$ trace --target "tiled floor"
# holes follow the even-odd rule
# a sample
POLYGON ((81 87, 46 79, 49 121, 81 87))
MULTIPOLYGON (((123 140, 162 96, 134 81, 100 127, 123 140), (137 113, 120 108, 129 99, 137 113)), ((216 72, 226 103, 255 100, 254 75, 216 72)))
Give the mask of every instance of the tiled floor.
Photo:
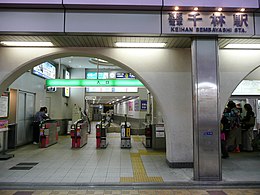
POLYGON ((17 191, 13 190, 0 190, 1 195, 122 195, 176 195, 259 195, 260 193, 260 189, 205 189, 201 190, 195 189, 169 189, 151 190, 144 189, 142 190, 33 190, 28 190, 20 191, 22 190, 17 191))
MULTIPOLYGON (((0 184, 5 184, 9 183, 16 184, 30 184, 34 183, 49 184, 113 184, 136 183, 169 183, 184 182, 189 183, 193 182, 193 169, 170 169, 166 163, 165 152, 146 150, 142 144, 140 137, 132 137, 132 149, 120 149, 120 134, 112 133, 108 135, 109 146, 105 149, 96 149, 96 136, 93 130, 87 145, 80 149, 71 149, 71 140, 69 136, 60 136, 58 144, 49 147, 40 149, 37 145, 29 145, 19 148, 12 153, 16 156, 6 161, 0 161, 0 184), (14 166, 29 166, 18 163, 39 163, 31 166, 29 170, 8 170, 14 166)), ((223 160, 223 182, 229 182, 239 181, 248 182, 260 182, 260 153, 243 153, 239 154, 231 154, 231 158, 223 160)))

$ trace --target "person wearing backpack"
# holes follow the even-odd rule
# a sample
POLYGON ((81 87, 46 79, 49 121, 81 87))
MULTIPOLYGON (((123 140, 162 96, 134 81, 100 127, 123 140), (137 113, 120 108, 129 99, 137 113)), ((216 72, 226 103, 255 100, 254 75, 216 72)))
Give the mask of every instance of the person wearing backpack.
POLYGON ((231 151, 236 152, 240 152, 241 139, 241 135, 240 118, 240 113, 239 109, 236 108, 236 104, 232 101, 229 101, 227 106, 229 111, 227 118, 229 122, 230 126, 230 130, 229 135, 227 141, 228 150, 231 151))
POLYGON ((245 104, 244 107, 246 111, 246 116, 242 119, 243 135, 242 134, 243 140, 243 144, 242 144, 244 152, 245 151, 253 151, 252 143, 253 135, 253 129, 255 125, 255 115, 250 104, 245 104))

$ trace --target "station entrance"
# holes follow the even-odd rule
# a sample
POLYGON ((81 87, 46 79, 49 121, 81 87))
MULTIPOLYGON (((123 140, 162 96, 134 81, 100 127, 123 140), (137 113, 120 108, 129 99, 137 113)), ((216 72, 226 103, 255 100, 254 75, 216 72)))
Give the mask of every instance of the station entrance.
MULTIPOLYGON (((58 105, 62 110, 62 116, 65 115, 65 119, 67 117, 66 115, 70 112, 65 112, 67 106, 70 103, 66 97, 64 97, 62 92, 60 92, 59 95, 65 98, 61 101, 57 101, 55 102, 49 101, 48 97, 44 96, 42 97, 47 98, 42 102, 50 102, 48 103, 50 106, 50 113, 56 114, 57 110, 53 109, 52 110, 52 105, 58 105)), ((180 169, 171 171, 169 171, 173 169, 166 169, 168 170, 164 172, 170 172, 171 175, 177 174, 181 175, 181 178, 185 180, 184 178, 192 178, 192 170, 189 168, 184 169, 186 170, 180 169)), ((81 105, 83 109, 84 108, 85 100, 85 91, 80 91, 80 90, 76 88, 71 90, 71 94, 73 94, 74 91, 76 95, 77 93, 76 97, 73 97, 77 100, 79 99, 81 100, 75 102, 79 102, 78 105, 81 105), (82 95, 79 95, 80 94, 82 95)), ((171 154, 167 154, 167 151, 166 152, 166 158, 164 158, 162 168, 165 164, 168 168, 170 167, 164 162, 166 161, 170 161, 170 159, 167 155, 171 155, 169 156, 173 155, 173 153, 169 148, 168 153, 170 153, 171 154)), ((165 95, 161 94, 163 96, 158 96, 160 97, 158 102, 162 103, 163 100, 165 100, 165 95)), ((157 88, 155 86, 156 90, 158 89, 156 97, 159 95, 157 94, 161 92, 161 90, 160 89, 162 85, 157 86, 156 84, 157 88)), ((173 131, 167 132, 170 134, 165 133, 168 135, 172 136, 176 139, 177 139, 176 136, 171 135, 171 133, 177 128, 175 127, 173 131)), ((165 120, 168 119, 169 122, 169 116, 173 116, 168 114, 165 114, 166 118, 162 118, 165 120)), ((153 88, 148 83, 149 89, 153 92, 154 92, 153 88)), ((99 150, 102 152, 98 152, 104 154, 106 153, 103 151, 107 151, 108 147, 106 150, 99 150)), ((139 75, 137 71, 135 69, 133 74, 139 75)), ((146 84, 151 80, 148 79, 148 81, 141 80, 146 84)), ((185 148, 185 151, 190 152, 192 152, 192 150, 187 150, 189 149, 185 148)), ((66 126, 66 125, 63 121, 59 124, 66 126)), ((189 142, 189 144, 187 143, 183 143, 190 146, 192 142, 189 142)), ((100 157, 96 156, 92 158, 100 159, 100 157)), ((146 115, 148 121, 149 119, 150 115, 146 115)), ((91 145, 96 147, 96 142, 93 142, 95 143, 91 145)), ((147 154, 145 153, 141 153, 142 155, 140 156, 144 156, 147 154)), ((162 129, 162 128, 158 126, 158 128, 156 127, 158 130, 162 129)), ((159 116, 159 112, 157 118, 159 121, 160 114, 159 116)), ((170 117, 174 120, 176 120, 175 117, 170 117)), ((55 147, 59 146, 56 144, 52 146, 55 147)), ((180 150, 183 149, 179 144, 179 146, 180 150)), ((31 77, 32 75, 32 74, 28 72, 28 73, 25 74, 30 74, 31 77)), ((41 103, 39 100, 38 102, 39 106, 41 103)), ((183 154, 181 153, 183 152, 178 152, 180 153, 175 155, 183 154)), ((73 156, 73 153, 72 152, 69 154, 73 156)), ((46 156, 50 157, 49 154, 46 154, 46 156)), ((173 105, 169 104, 169 108, 170 107, 173 105)), ((51 94, 54 95, 52 94, 54 93, 49 93, 51 97, 51 94)), ((132 108, 134 104, 135 103, 132 103, 132 108)), ((178 116, 176 115, 173 115, 175 116, 178 118, 178 116)), ((94 139, 95 141, 96 136, 96 134, 94 139)), ((170 127, 170 126, 168 123, 168 127, 170 127)), ((143 145, 141 141, 142 146, 143 148, 143 145)), ((167 179, 164 179, 165 182, 167 179)), ((165 86, 166 88, 169 86, 165 86)), ((87 154, 88 152, 84 153, 87 154)), ((129 71, 129 69, 126 70, 129 71)), ((38 93, 43 93, 41 92, 40 92, 38 93)), ((176 106, 175 103, 174 106, 176 106)), ((90 116, 95 116, 93 115, 92 115, 90 116)), ((89 139, 91 137, 90 135, 89 139)), ((88 146, 88 145, 89 144, 85 145, 88 146)), ((126 150, 125 150, 123 151, 128 151, 126 150)), ((37 159, 37 157, 34 158, 37 159)), ((81 162, 79 163, 84 163, 82 162, 81 162)), ((150 174, 153 175, 153 173, 150 174)), ((37 98, 36 101, 37 103, 37 98)), ((93 106, 94 108, 94 103, 93 106)), ((186 112, 188 109, 185 111, 186 112)), ((80 159, 82 160, 81 157, 80 159)), ((163 73, 162 75, 164 75, 163 73)), ((20 83, 22 83, 21 81, 20 83)), ((25 84, 24 86, 26 86, 25 84)), ((35 86, 37 86, 36 84, 35 86)), ((29 89, 28 91, 30 91, 29 89)), ((97 96, 96 94, 95 96, 97 96)), ((169 98, 168 96, 167 98, 169 98)), ((164 110, 163 108, 162 110, 164 110)), ((188 133, 187 131, 186 133, 188 133)), ((118 140, 120 140, 119 138, 118 140)), ((90 143, 89 141, 88 143, 90 143)), ((96 151, 95 149, 94 151, 96 151)), ((52 151, 51 153, 53 153, 52 151)), ((19 164, 18 162, 17 164, 19 164)), ((167 176, 169 176, 168 174, 167 176)), ((166 176, 164 177, 166 178, 166 176)), ((91 108, 91 105, 90 106, 91 108)), ((129 105, 128 106, 129 108, 129 105)), ((132 147, 131 148, 132 150, 132 147)), ((86 155, 85 156, 86 158, 86 155)), ((118 160, 118 157, 117 158, 118 160)))

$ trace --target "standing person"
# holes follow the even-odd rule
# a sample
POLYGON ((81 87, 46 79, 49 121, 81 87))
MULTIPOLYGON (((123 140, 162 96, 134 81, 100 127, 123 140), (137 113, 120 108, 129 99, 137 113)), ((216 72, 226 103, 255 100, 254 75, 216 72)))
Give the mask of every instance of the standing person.
POLYGON ((253 151, 252 143, 253 135, 253 129, 255 125, 255 115, 250 104, 245 104, 244 107, 246 111, 246 115, 242 120, 242 126, 244 130, 243 131, 243 142, 242 147, 243 145, 243 150, 248 151, 253 151))
POLYGON ((49 118, 47 114, 47 107, 42 107, 41 106, 40 111, 37 112, 34 117, 33 128, 33 144, 38 144, 39 140, 40 128, 40 123, 44 120, 48 118, 49 118))
POLYGON ((241 139, 241 135, 240 120, 240 111, 236 108, 236 104, 232 101, 229 101, 227 106, 228 106, 229 111, 230 111, 227 118, 229 120, 230 126, 230 131, 229 136, 227 140, 227 145, 229 146, 233 146, 236 148, 232 151, 235 152, 240 152, 241 139))
POLYGON ((220 129, 221 131, 221 148, 222 158, 224 158, 224 159, 229 157, 228 151, 227 148, 227 144, 226 139, 227 141, 229 130, 230 132, 230 127, 229 122, 226 116, 227 116, 226 114, 228 113, 228 109, 226 107, 225 109, 221 119, 220 129))

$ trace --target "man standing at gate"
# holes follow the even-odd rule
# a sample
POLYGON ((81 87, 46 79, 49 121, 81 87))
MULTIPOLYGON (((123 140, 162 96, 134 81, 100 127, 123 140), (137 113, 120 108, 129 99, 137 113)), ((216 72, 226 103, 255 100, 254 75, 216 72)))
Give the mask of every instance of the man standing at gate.
POLYGON ((38 144, 39 140, 40 128, 40 123, 44 120, 48 118, 49 118, 47 114, 47 107, 42 107, 41 106, 40 111, 37 112, 34 117, 33 128, 33 144, 38 144))

